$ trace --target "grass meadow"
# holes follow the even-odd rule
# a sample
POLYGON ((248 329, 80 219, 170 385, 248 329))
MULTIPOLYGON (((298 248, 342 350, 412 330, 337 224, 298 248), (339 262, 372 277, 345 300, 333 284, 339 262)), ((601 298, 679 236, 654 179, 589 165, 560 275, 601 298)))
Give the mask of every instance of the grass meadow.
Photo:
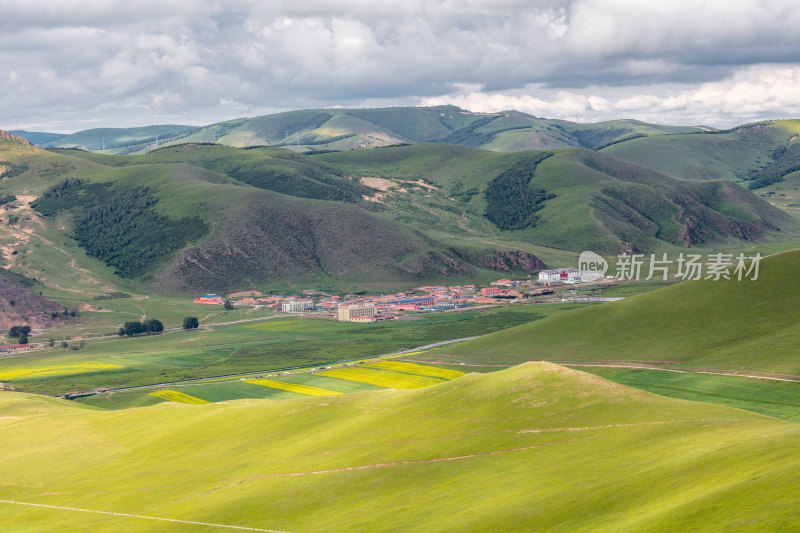
POLYGON ((796 477, 800 475, 799 426, 730 407, 663 397, 613 383, 595 376, 546 363, 530 363, 494 373, 469 375, 422 389, 377 391, 281 401, 243 400, 202 406, 171 402, 135 409, 104 411, 39 396, 0 392, 0 445, 5 453, 0 469, 0 529, 19 531, 52 530, 151 531, 157 528, 186 533, 210 529, 176 520, 292 532, 379 531, 500 531, 512 524, 520 530, 665 531, 708 530, 792 530, 798 528, 796 477))
MULTIPOLYGON (((3 372, 15 373, 7 382, 19 390, 57 395, 72 391, 89 391, 96 388, 114 388, 161 383, 231 374, 369 358, 436 342, 488 333, 579 307, 575 304, 558 305, 502 306, 488 309, 425 315, 415 320, 362 324, 284 317, 216 326, 192 331, 179 330, 159 335, 134 338, 112 338, 91 340, 81 350, 59 349, 25 352, 1 357, 3 372), (91 372, 60 372, 59 369, 81 364, 110 365, 115 367, 93 367, 91 372)), ((246 312, 232 311, 231 319, 242 318, 246 312)))

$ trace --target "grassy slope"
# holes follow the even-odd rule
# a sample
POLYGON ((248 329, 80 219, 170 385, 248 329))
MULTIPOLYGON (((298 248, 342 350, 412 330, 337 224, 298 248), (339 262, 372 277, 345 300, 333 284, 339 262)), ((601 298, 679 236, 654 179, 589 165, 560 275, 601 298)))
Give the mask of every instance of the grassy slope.
MULTIPOLYGON (((141 156, 107 156, 67 150, 55 154, 18 147, 14 156, 31 168, 1 186, 3 192, 39 194, 48 186, 69 177, 116 183, 115 187, 145 186, 159 199, 154 211, 172 219, 199 216, 210 230, 201 242, 191 243, 185 252, 165 256, 148 271, 153 288, 162 292, 213 291, 284 286, 288 283, 330 287, 391 283, 395 286, 436 281, 483 281, 496 276, 484 259, 476 259, 485 249, 523 250, 541 257, 549 267, 574 263, 573 251, 588 249, 616 255, 628 241, 641 250, 668 250, 685 242, 704 246, 736 244, 732 236, 741 235, 750 242, 770 237, 770 225, 792 231, 774 208, 730 184, 679 182, 592 152, 564 150, 541 162, 530 185, 557 196, 543 203, 535 227, 502 232, 485 217, 486 203, 483 192, 490 181, 523 158, 535 156, 536 152, 499 153, 443 144, 421 145, 320 155, 309 158, 274 148, 240 150, 223 146, 186 145, 163 149, 141 156), (395 180, 397 187, 377 204, 361 201, 361 196, 376 192, 352 178, 377 175, 395 180), (693 204, 685 209, 681 223, 699 225, 704 231, 684 239, 676 219, 683 208, 666 198, 688 198, 693 204), (618 216, 620 201, 632 215, 618 216), (448 247, 467 247, 469 254, 459 254, 448 247), (434 188, 411 183, 421 178, 434 188), (602 168, 588 159, 605 161, 602 168), (761 217, 770 223, 759 227, 761 217)), ((43 277, 35 269, 51 271, 65 255, 96 276, 91 288, 105 293, 124 283, 97 259, 88 257, 68 238, 73 214, 65 213, 19 228, 59 246, 27 256, 29 275, 43 277)), ((63 288, 82 288, 72 273, 55 272, 53 281, 63 288)), ((10 158, 13 148, 4 149, 2 157, 10 158)))
POLYGON ((314 150, 350 150, 401 143, 448 142, 503 151, 573 147, 595 148, 636 135, 658 135, 696 131, 698 127, 670 127, 629 120, 620 120, 589 124, 572 123, 567 121, 543 119, 515 111, 487 114, 470 112, 451 106, 423 108, 415 107, 371 109, 307 109, 249 118, 241 118, 197 128, 170 126, 88 130, 56 139, 46 146, 83 146, 92 150, 99 150, 105 137, 106 153, 145 153, 153 148, 157 135, 160 147, 186 142, 218 143, 237 147, 260 146, 287 146, 299 151, 314 150))
POLYGON ((534 227, 502 232, 483 217, 487 207, 483 193, 488 183, 502 171, 524 158, 535 156, 537 152, 498 153, 440 144, 428 144, 403 147, 319 155, 312 158, 344 169, 354 176, 376 176, 400 180, 423 178, 439 189, 419 194, 394 192, 381 199, 390 207, 390 215, 409 224, 467 243, 490 237, 499 241, 535 243, 540 246, 573 250, 592 250, 615 255, 629 242, 641 250, 666 250, 689 243, 698 246, 717 246, 731 244, 734 235, 747 235, 747 239, 760 240, 771 230, 749 228, 748 223, 758 227, 762 218, 789 233, 794 229, 790 218, 749 192, 725 182, 694 183, 675 179, 626 162, 584 150, 560 150, 539 164, 529 186, 542 189, 557 196, 543 203, 543 208, 535 213, 538 220, 534 227), (464 190, 477 186, 479 192, 465 203, 452 196, 456 185, 464 190), (684 233, 683 226, 703 228, 684 233))
POLYGON ((32 144, 37 145, 56 140, 57 139, 65 136, 68 134, 59 133, 37 132, 32 132, 21 130, 10 130, 9 133, 22 137, 32 144))
POLYGON ((130 150, 141 149, 143 144, 152 144, 156 138, 170 137, 196 129, 192 127, 177 125, 161 125, 130 128, 101 128, 85 130, 72 134, 62 136, 50 141, 41 142, 41 146, 52 148, 82 148, 90 150, 100 150, 105 146, 108 151, 113 153, 115 151, 124 153, 130 150))
MULTIPOLYGON (((407 226, 392 224, 351 204, 317 200, 317 196, 358 196, 358 190, 343 177, 331 174, 312 174, 306 187, 292 176, 320 166, 284 157, 271 158, 272 154, 286 155, 283 151, 253 154, 223 147, 207 146, 196 151, 189 147, 137 158, 89 155, 74 157, 72 151, 55 154, 29 148, 4 148, 2 157, 28 165, 28 170, 2 186, 3 192, 39 194, 50 185, 76 175, 89 181, 112 182, 120 189, 133 185, 148 187, 158 198, 157 213, 172 218, 198 216, 210 226, 210 233, 193 258, 178 261, 155 282, 160 291, 214 290, 283 284, 288 279, 309 282, 347 279, 370 282, 391 280, 397 284, 407 284, 434 272, 406 272, 399 263, 429 252, 432 248, 428 241, 407 226), (290 197, 249 185, 225 175, 200 167, 221 164, 220 170, 239 175, 234 170, 252 162, 274 160, 283 168, 294 194, 312 198, 290 197), (236 269, 224 264, 229 259, 238 259, 236 269), (250 257, 250 261, 241 261, 242 253, 250 257), (343 186, 336 193, 337 179, 343 186)), ((23 228, 30 234, 58 242, 66 256, 84 254, 62 233, 71 226, 69 213, 64 213, 50 220, 40 220, 23 228)), ((109 283, 98 283, 107 293, 121 280, 113 280, 113 270, 88 257, 85 263, 93 274, 97 270, 109 283)), ((45 258, 36 254, 30 261, 40 262, 45 258)))
MULTIPOLYGON (((15 430, 0 432, 4 456, 0 499, 288 531, 471 531, 526 530, 661 531, 717 529, 769 530, 797 528, 795 479, 800 468, 797 426, 738 410, 659 397, 542 362, 485 375, 470 375, 444 384, 413 391, 384 391, 279 402, 252 401, 196 406, 168 404, 116 412, 94 411, 35 397, 0 392, 4 426, 15 430)), ((39 528, 147 531, 163 525, 173 531, 199 531, 198 526, 158 523, 132 518, 1 504, 0 525, 22 532, 39 528)))
POLYGON ((800 288, 800 252, 787 252, 761 260, 759 280, 689 281, 619 301, 550 318, 531 325, 521 326, 444 349, 445 353, 458 355, 467 360, 515 363, 527 360, 580 361, 645 361, 691 368, 710 368, 758 371, 800 375, 800 361, 797 357, 800 309, 796 296, 800 288))
POLYGON ((781 120, 765 126, 759 124, 740 127, 729 133, 711 134, 686 134, 641 138, 614 145, 604 149, 604 153, 642 165, 675 177, 689 179, 709 179, 722 178, 735 181, 743 179, 752 171, 762 168, 772 161, 771 154, 776 147, 786 143, 800 132, 800 120, 781 120))
POLYGON ((578 366, 579 370, 594 374, 621 384, 669 397, 720 404, 748 410, 794 422, 800 422, 800 383, 723 375, 605 367, 578 366))

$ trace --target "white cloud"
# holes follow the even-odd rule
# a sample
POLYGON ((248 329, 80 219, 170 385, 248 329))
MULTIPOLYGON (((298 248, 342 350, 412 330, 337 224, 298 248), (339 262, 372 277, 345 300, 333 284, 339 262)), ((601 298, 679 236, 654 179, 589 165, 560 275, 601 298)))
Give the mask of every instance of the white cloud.
POLYGON ((800 116, 800 100, 797 89, 800 85, 800 65, 772 65, 766 64, 739 69, 727 79, 695 85, 656 85, 624 88, 593 86, 589 92, 553 91, 538 85, 507 93, 485 93, 470 87, 459 94, 421 99, 421 105, 436 105, 451 104, 476 111, 493 112, 514 109, 544 117, 588 122, 622 118, 633 118, 646 121, 676 124, 696 124, 703 123, 720 126, 731 126, 747 121, 795 116, 800 116))
POLYGON ((641 2, 637 0, 454 0, 362 2, 225 0, 194 2, 187 0, 146 0, 124 3, 111 0, 58 0, 36 3, 0 1, 0 72, 9 72, 9 90, 0 94, 0 128, 18 113, 45 127, 58 112, 83 116, 112 116, 127 126, 142 120, 139 106, 159 95, 176 116, 188 109, 210 121, 225 118, 230 111, 219 99, 239 102, 253 110, 449 101, 477 110, 517 108, 539 115, 589 120, 626 113, 667 122, 713 120, 728 123, 776 112, 783 117, 796 111, 798 98, 789 89, 800 61, 800 12, 791 1, 775 0, 641 2))

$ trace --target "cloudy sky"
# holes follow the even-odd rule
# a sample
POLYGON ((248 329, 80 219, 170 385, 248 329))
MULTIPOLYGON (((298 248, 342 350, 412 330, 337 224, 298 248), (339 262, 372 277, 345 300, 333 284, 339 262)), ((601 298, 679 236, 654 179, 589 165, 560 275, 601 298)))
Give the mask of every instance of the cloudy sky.
POLYGON ((0 129, 17 129, 68 132, 88 128, 153 124, 155 105, 159 123, 201 124, 292 109, 318 107, 372 107, 453 104, 476 111, 520 110, 540 116, 588 122, 613 118, 631 118, 669 124, 703 124, 725 127, 758 119, 800 117, 800 11, 795 0, 383 0, 379 1, 265 0, 51 0, 36 2, 0 1, 0 129))

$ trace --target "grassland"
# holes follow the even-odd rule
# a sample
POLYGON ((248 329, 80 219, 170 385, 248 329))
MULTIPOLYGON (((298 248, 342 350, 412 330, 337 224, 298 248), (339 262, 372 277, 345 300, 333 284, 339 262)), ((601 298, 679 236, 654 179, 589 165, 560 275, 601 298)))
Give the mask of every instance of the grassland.
POLYGON ((605 148, 603 152, 659 171, 677 178, 706 180, 722 178, 738 182, 744 180, 773 161, 772 154, 777 147, 787 145, 800 131, 800 120, 782 120, 746 125, 724 132, 693 134, 680 134, 639 138, 605 148))
POLYGON ((205 531, 208 526, 152 521, 140 516, 286 531, 412 531, 587 530, 598 531, 755 530, 796 529, 796 477, 800 471, 799 426, 728 407, 671 399, 624 387, 587 374, 540 362, 489 374, 471 375, 424 389, 386 391, 275 402, 247 401, 208 405, 170 403, 122 411, 97 411, 40 397, 1 392, 0 442, 6 459, 0 465, 0 528, 18 531, 74 529, 148 531, 161 527, 178 532, 205 531), (128 515, 91 514, 63 508, 94 510, 128 515), (49 508, 23 506, 9 501, 54 506, 49 508), (43 435, 43 425, 59 438, 43 435))
POLYGON ((733 376, 682 372, 669 372, 654 370, 583 366, 576 368, 621 384, 669 397, 720 404, 747 410, 778 418, 800 423, 800 383, 733 376))
MULTIPOLYGON (((70 150, 49 152, 22 146, 3 145, 0 157, 12 178, 3 181, 0 192, 25 198, 9 217, 13 224, 0 226, 0 243, 9 269, 40 281, 46 296, 69 298, 86 292, 93 297, 118 292, 145 296, 260 289, 332 288, 342 290, 397 288, 428 282, 488 281, 500 275, 523 276, 533 271, 531 253, 552 267, 572 263, 575 251, 590 249, 615 256, 628 242, 640 250, 676 251, 687 244, 707 248, 792 240, 797 228, 792 218, 760 198, 726 182, 685 182, 588 150, 562 150, 543 160, 516 185, 542 200, 536 213, 524 213, 524 203, 504 214, 503 220, 523 219, 524 224, 495 225, 485 195, 488 187, 524 160, 540 159, 551 152, 500 153, 447 144, 429 144, 306 156, 270 147, 241 150, 219 145, 185 144, 135 156, 113 156, 70 150), (133 206, 140 212, 125 231, 113 222, 133 206), (361 182, 363 176, 387 179, 388 190, 380 191, 361 182), (65 195, 53 190, 67 178, 83 180, 65 195), (30 200, 50 191, 52 196, 31 206, 30 200), (149 224, 131 224, 144 217, 149 224), (107 213, 105 203, 119 211, 107 213), (500 257, 511 253, 517 260, 500 257)), ((476 117, 455 113, 453 126, 464 127, 476 117)), ((488 124, 474 130, 474 135, 494 135, 488 124)), ((625 128, 608 125, 610 133, 625 128)))
POLYGON ((477 363, 514 364, 525 360, 641 362, 677 368, 738 370, 800 376, 800 365, 796 356, 800 307, 795 296, 800 290, 800 252, 786 252, 762 259, 757 281, 730 279, 689 281, 622 300, 517 327, 460 344, 441 348, 441 352, 455 356, 447 359, 477 363))
POLYGON ((520 306, 428 315, 419 320, 361 324, 290 318, 280 318, 228 324, 192 331, 179 330, 161 335, 137 338, 112 338, 92 340, 82 350, 56 349, 5 356, 1 359, 3 372, 27 372, 33 368, 54 368, 69 365, 118 365, 104 370, 36 377, 18 376, 7 381, 16 388, 27 391, 60 395, 75 390, 87 391, 97 388, 118 388, 135 385, 154 384, 221 375, 351 360, 395 352, 440 341, 461 338, 494 331, 541 318, 545 315, 579 307, 574 304, 549 306, 520 306))
POLYGON ((438 106, 433 108, 335 109, 316 109, 300 110, 250 118, 241 118, 197 128, 170 125, 139 128, 115 128, 87 130, 70 135, 61 135, 42 146, 80 147, 112 154, 146 153, 156 147, 188 142, 199 143, 217 143, 235 147, 285 146, 297 151, 318 150, 353 150, 404 143, 444 142, 501 151, 571 147, 599 148, 634 137, 706 131, 711 128, 666 126, 630 120, 618 120, 589 124, 581 124, 560 120, 549 120, 514 111, 490 114, 476 114, 451 106, 438 106))
MULTIPOLYGON (((553 249, 592 250, 616 256, 629 243, 641 251, 673 251, 688 245, 700 247, 728 247, 744 241, 751 243, 779 239, 791 239, 797 228, 792 218, 749 192, 727 182, 716 181, 698 182, 672 179, 664 174, 592 151, 582 150, 560 150, 547 157, 541 152, 496 153, 438 144, 428 144, 366 151, 314 155, 314 159, 339 167, 356 176, 378 176, 398 184, 380 197, 394 219, 467 245, 489 238, 502 245, 510 246, 512 242, 537 243, 539 250, 529 246, 520 248, 546 257, 551 265, 560 259, 553 249), (492 182, 526 160, 542 160, 534 169, 525 190, 545 200, 539 203, 531 220, 512 210, 502 218, 514 221, 523 218, 525 223, 511 231, 502 231, 487 218, 492 212, 484 194, 492 182), (413 180, 423 180, 436 189, 413 190, 413 180), (464 198, 463 191, 478 190, 476 194, 464 198), (780 227, 784 233, 773 231, 770 227, 780 227)), ((506 211, 514 202, 504 201, 506 211)))
POLYGON ((339 367, 329 370, 315 371, 303 370, 262 375, 254 378, 238 377, 217 378, 188 383, 170 385, 170 388, 156 387, 147 387, 130 390, 116 391, 77 398, 75 402, 105 409, 122 409, 154 404, 160 401, 184 401, 193 397, 205 403, 251 398, 256 399, 281 400, 301 398, 308 396, 327 396, 379 390, 387 388, 419 388, 437 384, 465 375, 462 371, 390 360, 376 361, 360 361, 357 366, 339 367))

